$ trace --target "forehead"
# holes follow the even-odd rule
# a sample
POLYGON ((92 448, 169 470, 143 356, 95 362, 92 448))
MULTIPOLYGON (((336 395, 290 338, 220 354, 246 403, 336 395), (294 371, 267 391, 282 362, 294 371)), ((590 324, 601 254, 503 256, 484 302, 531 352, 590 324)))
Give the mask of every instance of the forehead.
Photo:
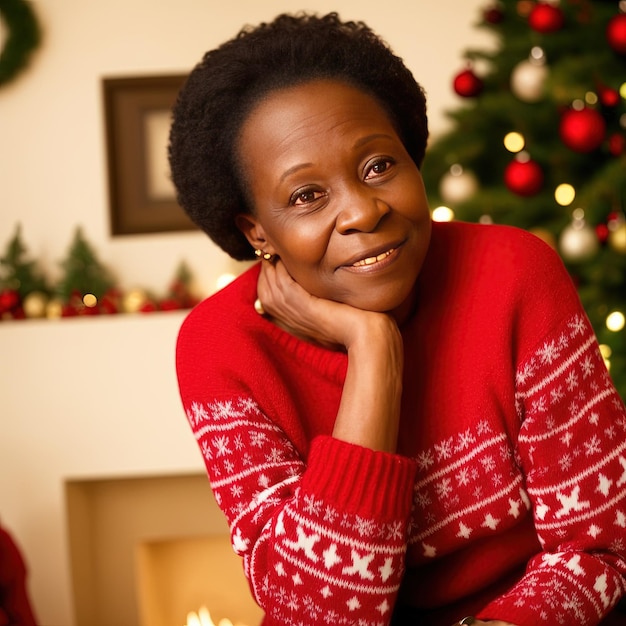
POLYGON ((246 153, 262 145, 268 150, 271 146, 285 148, 300 143, 313 142, 317 139, 327 141, 331 138, 341 140, 345 135, 358 133, 365 128, 395 133, 390 118, 385 109, 376 98, 365 91, 347 83, 335 80, 320 79, 270 92, 251 109, 241 128, 239 146, 242 158, 246 159, 246 153))

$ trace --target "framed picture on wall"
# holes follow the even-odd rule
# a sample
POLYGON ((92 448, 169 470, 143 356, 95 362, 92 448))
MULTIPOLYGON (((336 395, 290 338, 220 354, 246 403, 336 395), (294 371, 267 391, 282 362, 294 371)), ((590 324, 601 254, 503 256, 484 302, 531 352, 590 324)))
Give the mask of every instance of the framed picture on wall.
POLYGON ((185 79, 185 75, 103 78, 103 88, 109 192, 110 225, 112 235, 121 235, 192 230, 198 229, 177 203, 168 165, 167 148, 172 106, 185 79))

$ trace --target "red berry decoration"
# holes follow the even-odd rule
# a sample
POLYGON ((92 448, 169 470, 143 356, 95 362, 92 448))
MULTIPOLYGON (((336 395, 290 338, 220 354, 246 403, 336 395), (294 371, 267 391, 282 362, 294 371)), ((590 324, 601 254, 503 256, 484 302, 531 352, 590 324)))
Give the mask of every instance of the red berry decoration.
POLYGON ((492 6, 484 10, 483 16, 486 23, 493 24, 498 24, 502 22, 504 18, 504 13, 502 9, 498 6, 492 6))
POLYGON ((504 174, 504 180, 505 184, 509 190, 518 195, 525 197, 536 195, 542 189, 544 177, 542 169, 536 162, 530 159, 522 160, 518 158, 513 160, 506 168, 504 174))
POLYGON ((455 91, 459 96, 469 98, 477 96, 482 90, 484 86, 483 81, 475 74, 471 68, 462 71, 454 78, 453 85, 455 91))
POLYGON ((550 33, 558 31, 563 27, 565 19, 562 10, 558 7, 546 2, 537 2, 531 11, 528 17, 528 21, 531 28, 536 31, 542 33, 550 33))
POLYGON ((559 131, 561 139, 565 145, 573 151, 581 153, 586 153, 591 152, 599 147, 605 138, 606 126, 604 119, 600 113, 594 109, 588 107, 584 107, 580 109, 570 109, 565 112, 561 119, 559 131))
POLYGON ((614 16, 608 23, 606 31, 606 37, 610 47, 616 52, 620 54, 626 54, 626 13, 621 13, 614 16))

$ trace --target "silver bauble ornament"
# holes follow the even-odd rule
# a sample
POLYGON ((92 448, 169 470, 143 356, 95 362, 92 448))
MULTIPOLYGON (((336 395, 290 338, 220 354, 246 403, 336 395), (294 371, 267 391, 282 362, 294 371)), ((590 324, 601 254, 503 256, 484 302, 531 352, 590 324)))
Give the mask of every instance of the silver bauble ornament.
POLYGON ((513 94, 519 99, 525 102, 538 102, 544 95, 544 87, 548 72, 547 65, 527 60, 521 62, 513 69, 510 79, 510 84, 513 94))
POLYGON ((598 252, 600 246, 596 231, 585 221, 583 209, 575 209, 572 222, 561 232, 559 240, 559 250, 564 260, 571 262, 580 262, 588 260, 598 252))
POLYGON ((457 164, 452 166, 448 172, 443 176, 440 182, 439 189, 440 194, 444 202, 453 205, 460 203, 468 199, 478 190, 479 184, 474 174, 470 171, 464 169, 457 164))

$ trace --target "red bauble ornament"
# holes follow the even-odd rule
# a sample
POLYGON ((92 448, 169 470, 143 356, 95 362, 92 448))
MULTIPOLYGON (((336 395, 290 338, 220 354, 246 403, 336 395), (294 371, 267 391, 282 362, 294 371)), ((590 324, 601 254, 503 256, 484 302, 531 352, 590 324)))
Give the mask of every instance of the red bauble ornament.
POLYGON ((9 312, 18 306, 20 301, 19 293, 15 290, 11 289, 6 289, 0 292, 0 314, 3 314, 9 312))
POLYGON ((562 10, 558 7, 545 2, 537 2, 531 11, 528 17, 528 21, 531 28, 536 31, 542 33, 551 33, 560 30, 564 24, 564 16, 562 10))
POLYGON ((515 159, 506 167, 504 174, 504 182, 509 190, 518 195, 525 197, 533 196, 539 192, 543 185, 544 176, 541 167, 534 161, 530 159, 525 160, 515 159))
POLYGON ((587 153, 596 149, 600 146, 604 139, 606 131, 606 125, 604 119, 600 113, 594 109, 588 107, 584 107, 580 109, 570 109, 565 112, 561 119, 559 131, 561 139, 567 147, 576 152, 583 153, 587 153))
POLYGON ((620 101, 620 95, 618 91, 612 88, 606 87, 602 87, 598 89, 598 97, 600 102, 603 106, 612 108, 618 105, 620 101))
POLYGON ((459 96, 468 98, 477 96, 482 91, 484 84, 482 80, 475 74, 471 68, 467 68, 459 73, 454 79, 453 84, 454 90, 459 96))
POLYGON ((595 229, 598 240, 603 246, 607 242, 609 234, 609 230, 607 224, 598 224, 595 229))
POLYGON ((626 13, 621 13, 614 16, 608 23, 606 31, 606 37, 610 47, 616 52, 620 54, 626 54, 626 13))

